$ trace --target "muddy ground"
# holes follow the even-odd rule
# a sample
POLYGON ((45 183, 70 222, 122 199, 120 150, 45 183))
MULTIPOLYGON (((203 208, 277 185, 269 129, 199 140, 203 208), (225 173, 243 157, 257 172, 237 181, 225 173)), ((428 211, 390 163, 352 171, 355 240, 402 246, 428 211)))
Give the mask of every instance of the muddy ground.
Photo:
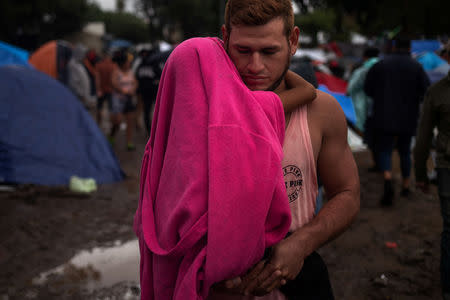
MULTIPOLYGON (((0 300, 13 299, 138 299, 139 289, 135 279, 121 278, 121 268, 112 271, 118 278, 108 286, 99 287, 91 284, 101 280, 102 275, 93 264, 83 268, 66 263, 80 251, 103 247, 113 247, 133 240, 132 222, 138 199, 138 177, 141 159, 146 139, 143 131, 137 133, 137 151, 126 152, 122 131, 114 147, 123 168, 128 177, 121 183, 100 186, 98 191, 88 196, 74 194, 64 187, 48 188, 29 186, 20 186, 13 192, 0 192, 0 300), (62 265, 63 273, 50 275, 43 281, 37 282, 38 275, 62 265)), ((378 204, 382 191, 382 181, 378 174, 366 172, 371 163, 367 152, 355 153, 361 176, 361 211, 356 221, 347 232, 319 250, 328 265, 336 299, 440 299, 439 276, 439 240, 442 227, 435 187, 430 196, 414 191, 409 198, 396 197, 394 207, 382 209, 378 204)), ((138 273, 138 264, 133 262, 131 269, 138 273)))

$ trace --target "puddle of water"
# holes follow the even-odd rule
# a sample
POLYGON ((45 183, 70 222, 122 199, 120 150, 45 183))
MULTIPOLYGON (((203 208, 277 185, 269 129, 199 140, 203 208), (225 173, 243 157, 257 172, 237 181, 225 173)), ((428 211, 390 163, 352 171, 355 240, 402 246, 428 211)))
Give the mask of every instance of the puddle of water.
POLYGON ((6 185, 1 185, 0 183, 0 192, 13 192, 17 189, 15 187, 6 185))
POLYGON ((117 283, 122 282, 139 282, 139 249, 137 239, 123 244, 117 241, 114 247, 106 248, 95 248, 89 251, 82 251, 65 264, 43 273, 33 280, 33 284, 40 285, 46 283, 50 276, 56 275, 62 277, 62 281, 70 283, 82 283, 87 289, 92 290, 112 286, 117 283))

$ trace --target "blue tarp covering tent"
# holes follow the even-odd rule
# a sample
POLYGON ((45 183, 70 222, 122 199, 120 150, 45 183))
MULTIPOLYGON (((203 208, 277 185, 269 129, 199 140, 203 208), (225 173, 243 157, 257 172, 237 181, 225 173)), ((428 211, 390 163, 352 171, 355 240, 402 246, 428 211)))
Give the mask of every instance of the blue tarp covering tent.
POLYGON ((418 54, 424 52, 434 52, 440 49, 441 47, 441 43, 437 40, 414 40, 412 41, 411 42, 411 52, 414 54, 418 54))
POLYGON ((29 54, 28 52, 22 49, 13 46, 4 42, 0 42, 0 66, 12 64, 19 65, 29 66, 28 62, 29 54))
POLYGON ((330 91, 325 85, 319 84, 319 88, 318 89, 333 96, 338 101, 342 108, 346 117, 347 121, 351 123, 351 124, 355 124, 356 122, 356 114, 351 98, 347 96, 344 94, 339 93, 330 91))
POLYGON ((443 65, 447 64, 447 62, 433 52, 424 52, 424 53, 416 57, 416 59, 423 67, 425 71, 429 71, 437 68, 443 65))
POLYGON ((450 70, 450 65, 448 64, 444 64, 432 70, 426 72, 432 84, 446 77, 450 70))
POLYGON ((433 52, 424 52, 416 57, 416 60, 420 63, 426 72, 429 78, 431 83, 434 83, 438 81, 447 76, 450 69, 450 67, 448 63, 436 54, 433 52))
POLYGON ((111 183, 121 180, 123 176, 118 161, 105 137, 95 122, 77 98, 62 84, 37 70, 20 66, 2 66, 0 70, 0 137, 0 182, 25 184, 52 185, 67 185, 72 174, 83 178, 93 178, 99 183, 111 183))
POLYGON ((118 40, 114 40, 109 43, 108 48, 112 49, 123 48, 128 48, 132 46, 133 44, 127 40, 117 39, 118 40))

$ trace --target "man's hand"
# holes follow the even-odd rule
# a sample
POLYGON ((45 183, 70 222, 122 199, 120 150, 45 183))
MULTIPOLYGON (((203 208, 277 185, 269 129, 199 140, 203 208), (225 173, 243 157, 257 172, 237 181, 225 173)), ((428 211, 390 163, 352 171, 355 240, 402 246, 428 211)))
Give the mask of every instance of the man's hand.
POLYGON ((300 272, 303 266, 303 262, 306 254, 294 236, 290 236, 273 247, 272 251, 272 255, 269 262, 265 266, 258 276, 247 283, 244 281, 245 287, 244 294, 252 294, 256 296, 262 296, 269 293, 285 284, 289 280, 295 279, 300 272))
POLYGON ((263 270, 267 260, 262 260, 247 272, 247 274, 242 277, 238 277, 228 280, 226 280, 216 284, 212 287, 215 291, 226 294, 237 294, 244 295, 244 291, 248 283, 257 277, 263 270))
POLYGON ((212 286, 212 290, 224 294, 238 295, 242 294, 241 288, 242 286, 242 280, 240 277, 236 277, 236 278, 220 282, 212 286))

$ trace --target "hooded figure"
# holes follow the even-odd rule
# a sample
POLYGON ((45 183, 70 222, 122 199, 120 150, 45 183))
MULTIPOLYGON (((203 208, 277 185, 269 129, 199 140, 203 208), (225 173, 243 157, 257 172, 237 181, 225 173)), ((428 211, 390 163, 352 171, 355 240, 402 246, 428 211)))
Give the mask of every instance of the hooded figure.
POLYGON ((81 45, 77 45, 73 50, 73 54, 72 58, 69 62, 68 67, 69 75, 68 86, 71 90, 80 100, 83 104, 87 105, 90 97, 90 87, 89 78, 86 70, 83 66, 83 61, 87 51, 85 47, 81 45))
POLYGON ((184 42, 175 49, 169 58, 162 74, 149 141, 145 150, 141 172, 139 207, 135 216, 134 228, 139 240, 141 256, 141 299, 205 299, 214 283, 243 274, 263 257, 264 251, 284 238, 291 223, 290 210, 281 165, 285 123, 283 109, 279 97, 272 92, 250 91, 242 81, 220 40, 211 38, 196 38, 184 42))

